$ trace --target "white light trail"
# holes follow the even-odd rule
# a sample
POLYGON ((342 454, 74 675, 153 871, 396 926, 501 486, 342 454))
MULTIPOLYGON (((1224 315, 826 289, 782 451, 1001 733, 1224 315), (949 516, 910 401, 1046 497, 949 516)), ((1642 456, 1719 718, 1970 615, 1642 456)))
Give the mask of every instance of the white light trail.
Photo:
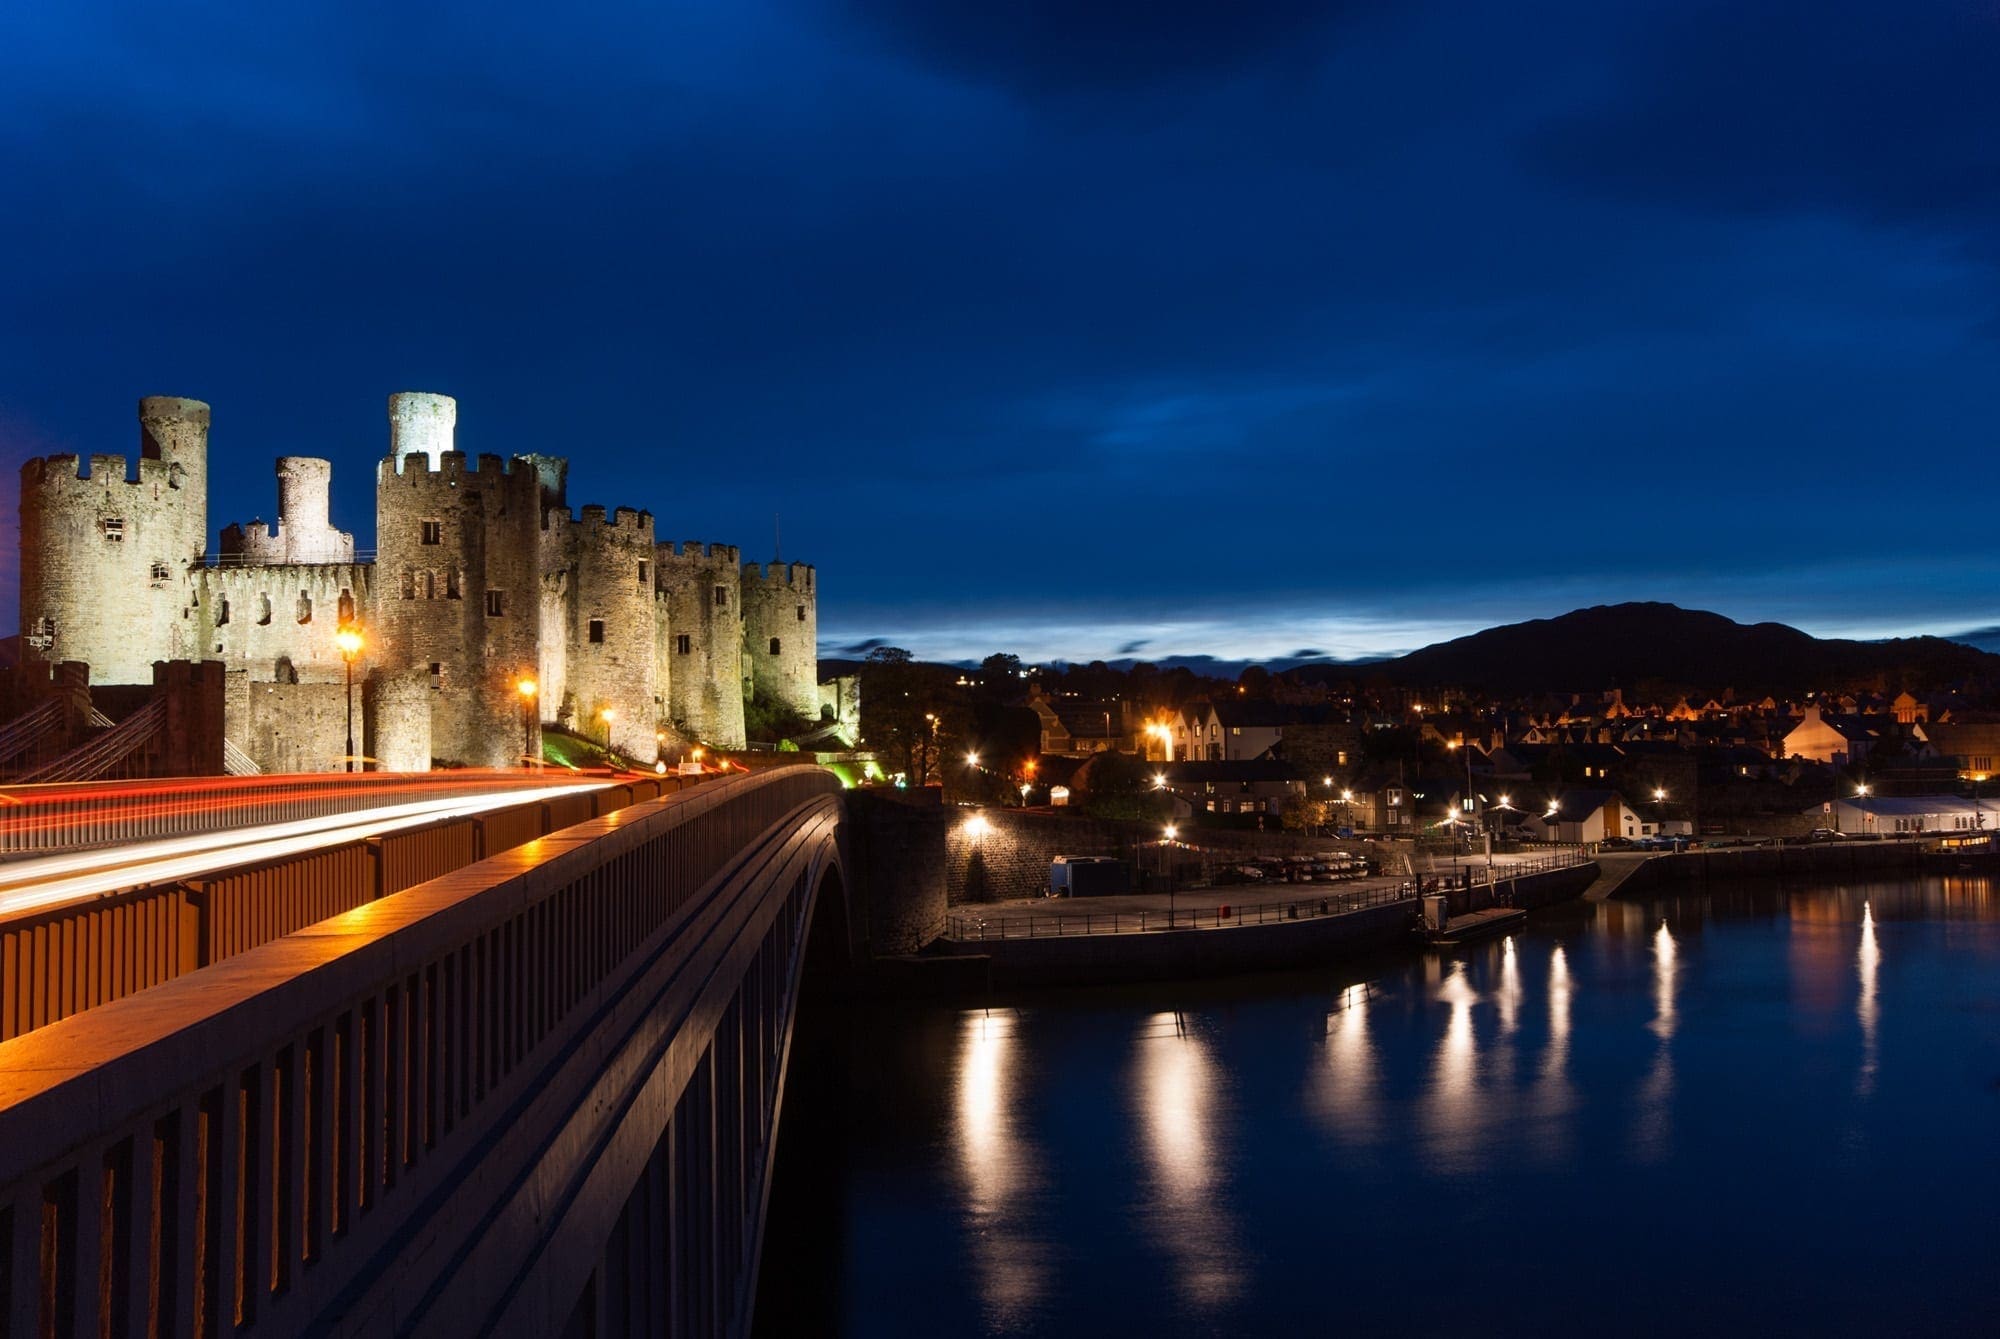
POLYGON ((282 857, 437 821, 599 788, 602 784, 575 784, 497 791, 488 795, 404 803, 310 819, 146 841, 0 864, 0 917, 53 908, 61 904, 282 857))

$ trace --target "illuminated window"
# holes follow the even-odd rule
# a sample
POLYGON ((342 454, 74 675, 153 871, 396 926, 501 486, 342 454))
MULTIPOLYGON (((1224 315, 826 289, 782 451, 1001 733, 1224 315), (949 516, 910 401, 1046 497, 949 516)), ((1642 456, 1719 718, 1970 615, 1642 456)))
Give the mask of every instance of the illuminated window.
POLYGON ((122 543, 124 536, 124 522, 122 518, 113 517, 104 519, 103 524, 103 532, 107 542, 122 543))
POLYGON ((421 522, 421 544, 426 545, 439 545, 442 541, 442 525, 441 520, 433 519, 426 519, 421 522))
POLYGON ((603 643, 605 625, 603 620, 599 619, 589 620, 588 629, 588 639, 590 643, 597 644, 603 643))
POLYGON ((678 654, 690 654, 692 649, 690 634, 679 634, 676 638, 676 649, 678 654))
POLYGON ((488 617, 503 617, 504 609, 503 592, 496 589, 490 589, 486 592, 485 611, 488 617))

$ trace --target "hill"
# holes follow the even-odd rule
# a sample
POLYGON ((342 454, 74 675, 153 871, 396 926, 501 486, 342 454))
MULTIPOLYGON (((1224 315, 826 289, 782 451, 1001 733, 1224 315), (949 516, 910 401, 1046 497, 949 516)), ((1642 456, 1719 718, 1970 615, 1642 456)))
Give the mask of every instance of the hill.
MULTIPOLYGON (((1966 680, 2000 681, 2000 656, 1951 640, 1929 636, 1869 642, 1819 638, 1779 623, 1741 624, 1719 614, 1662 603, 1629 603, 1583 609, 1556 617, 1493 628, 1374 664, 1357 673, 1415 687, 1447 685, 1512 696, 1546 690, 1587 691, 1647 683, 1717 693, 1795 695, 1810 691, 1868 688, 1927 690, 1966 680)), ((1293 672, 1303 678, 1357 677, 1356 669, 1310 667, 1293 672)))

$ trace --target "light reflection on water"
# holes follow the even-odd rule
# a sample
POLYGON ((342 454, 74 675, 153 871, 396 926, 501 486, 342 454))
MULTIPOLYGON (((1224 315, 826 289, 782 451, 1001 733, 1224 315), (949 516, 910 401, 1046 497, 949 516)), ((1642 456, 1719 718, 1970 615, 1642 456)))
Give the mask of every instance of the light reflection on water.
POLYGON ((1144 1227, 1172 1262, 1171 1278, 1186 1305, 1209 1309, 1232 1298, 1243 1280, 1232 1218, 1218 1194, 1221 1182, 1216 1069, 1207 1044, 1174 1012, 1155 1013, 1138 1031, 1135 1090, 1145 1163, 1141 1215, 1144 1227))
POLYGON ((1046 1275, 1047 1245, 1023 1226, 1016 1212, 1037 1176, 1038 1155, 1021 1134, 1013 1080, 1015 1015, 1010 1011, 967 1011, 960 1020, 956 1094, 957 1118, 953 1141, 961 1177, 964 1213, 970 1232, 970 1256, 988 1316, 1004 1328, 1038 1302, 1046 1275))
MULTIPOLYGON (((1570 1332, 1586 1312, 1607 1332, 1798 1330, 1896 1329, 1896 1299, 1918 1290, 1933 1321, 1975 1304, 1980 1229, 2000 1189, 2000 1159, 1936 1157, 1937 1148, 1978 1149, 2000 1111, 2000 906, 1983 880, 1673 897, 1547 913, 1518 935, 1446 956, 1392 959, 1371 976, 1169 985, 1024 998, 1015 1010, 957 1010, 921 1026, 925 1006, 897 1005, 855 1029, 854 1053, 898 1055, 886 1108, 913 1113, 905 1121, 850 1120, 843 1293, 827 1334, 1325 1333, 1329 1292, 1353 1322, 1437 1332, 1460 1324, 1462 1288, 1415 1288, 1416 1263, 1506 1304, 1507 1328, 1570 1332), (1575 1252, 1596 1239, 1707 1242, 1670 1269, 1577 1271, 1575 1252), (1899 1257, 1929 1261, 1924 1271, 1876 1267, 1889 1221, 1899 1257), (940 1093, 936 1115, 924 1116, 924 1082, 940 1093)), ((787 1100, 786 1122, 810 1120, 810 1095, 787 1100)))

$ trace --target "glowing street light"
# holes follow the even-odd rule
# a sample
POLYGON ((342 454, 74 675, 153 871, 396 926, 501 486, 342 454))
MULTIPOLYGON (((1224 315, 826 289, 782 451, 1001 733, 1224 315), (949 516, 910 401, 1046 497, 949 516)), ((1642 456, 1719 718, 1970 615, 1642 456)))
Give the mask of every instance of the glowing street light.
POLYGON ((341 626, 335 634, 335 641, 345 664, 346 690, 346 771, 353 772, 355 768, 353 673, 354 662, 364 647, 364 641, 357 625, 349 623, 341 626))
POLYGON ((605 741, 605 746, 608 751, 611 747, 612 729, 618 713, 614 708, 604 707, 598 713, 598 718, 604 723, 605 741))
POLYGON ((968 767, 977 768, 980 764, 980 755, 976 752, 968 752, 965 756, 965 760, 968 767))
POLYGON ((533 720, 534 706, 539 690, 538 682, 532 676, 525 676, 518 681, 516 688, 522 700, 523 724, 523 766, 532 766, 534 761, 533 734, 533 720))

